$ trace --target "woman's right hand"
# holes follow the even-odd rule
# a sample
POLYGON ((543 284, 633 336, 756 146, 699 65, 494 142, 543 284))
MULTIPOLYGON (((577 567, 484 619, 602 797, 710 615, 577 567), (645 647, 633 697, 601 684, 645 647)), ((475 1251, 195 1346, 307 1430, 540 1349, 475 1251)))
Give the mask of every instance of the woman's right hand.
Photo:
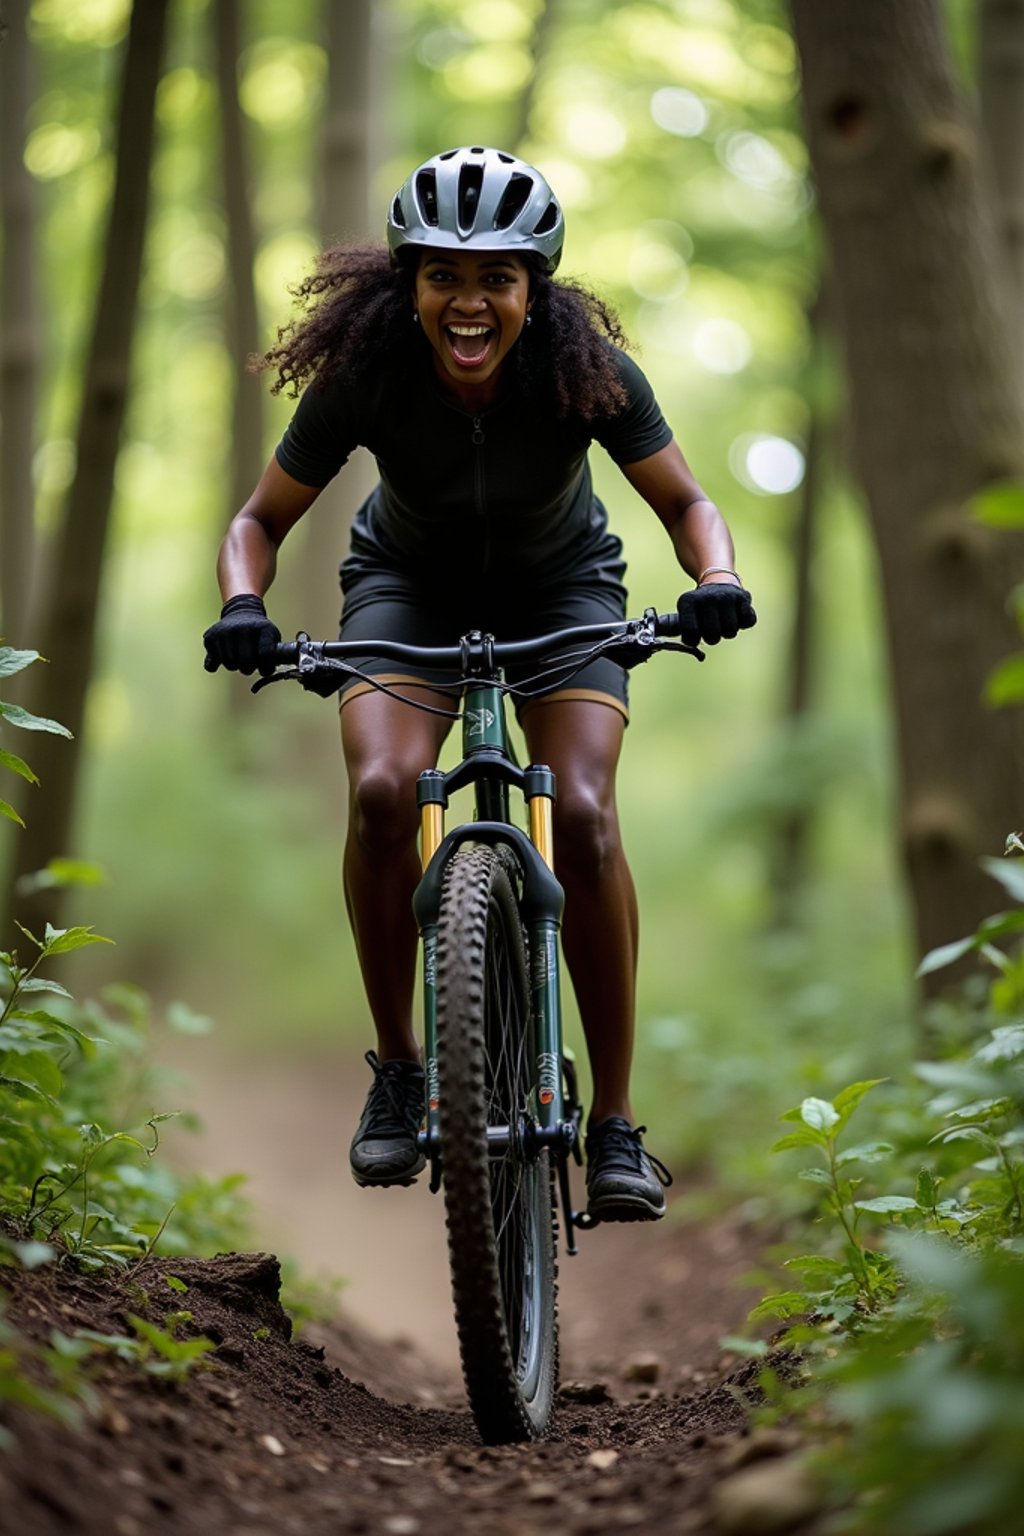
POLYGON ((255 594, 246 593, 234 596, 224 604, 219 621, 206 630, 203 637, 206 650, 205 669, 212 672, 221 666, 250 676, 254 671, 269 672, 274 667, 270 656, 281 640, 281 632, 267 616, 262 598, 255 594))

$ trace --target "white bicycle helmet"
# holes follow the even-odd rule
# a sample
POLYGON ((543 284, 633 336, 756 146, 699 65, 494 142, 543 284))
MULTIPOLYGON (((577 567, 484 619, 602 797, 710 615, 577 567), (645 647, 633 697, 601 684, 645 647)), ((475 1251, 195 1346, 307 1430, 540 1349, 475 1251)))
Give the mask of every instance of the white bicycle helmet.
POLYGON ((388 245, 394 258, 406 246, 430 247, 452 250, 534 252, 543 258, 548 274, 553 273, 560 261, 564 237, 564 218, 560 206, 545 178, 532 166, 510 154, 492 148, 462 147, 438 154, 415 169, 393 198, 387 224, 388 245))

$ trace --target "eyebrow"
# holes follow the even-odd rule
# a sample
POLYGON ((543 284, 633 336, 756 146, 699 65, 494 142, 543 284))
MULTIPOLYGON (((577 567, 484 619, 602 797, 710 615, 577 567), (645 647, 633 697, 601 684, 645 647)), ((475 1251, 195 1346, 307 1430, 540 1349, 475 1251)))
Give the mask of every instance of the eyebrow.
MULTIPOLYGON (((515 263, 507 258, 496 257, 495 259, 482 261, 481 266, 485 268, 501 268, 513 271, 519 270, 515 263)), ((459 264, 455 259, 445 256, 435 256, 427 259, 426 266, 443 266, 451 268, 457 268, 459 264)))

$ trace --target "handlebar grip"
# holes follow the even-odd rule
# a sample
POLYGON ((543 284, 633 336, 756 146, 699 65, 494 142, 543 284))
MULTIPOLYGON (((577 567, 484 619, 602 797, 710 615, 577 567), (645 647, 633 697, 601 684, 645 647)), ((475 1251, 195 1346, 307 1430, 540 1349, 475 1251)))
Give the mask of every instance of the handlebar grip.
POLYGON ((659 636, 670 637, 678 637, 680 630, 680 618, 677 611, 657 615, 655 626, 656 632, 659 636))

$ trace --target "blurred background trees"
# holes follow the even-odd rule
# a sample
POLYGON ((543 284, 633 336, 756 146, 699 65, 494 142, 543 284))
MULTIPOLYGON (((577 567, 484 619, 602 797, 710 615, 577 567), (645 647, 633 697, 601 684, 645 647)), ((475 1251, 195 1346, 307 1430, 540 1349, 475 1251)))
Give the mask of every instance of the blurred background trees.
MULTIPOLYGON (((213 1012, 228 1039, 289 1045, 363 1036, 364 1014, 332 850, 343 834, 343 789, 333 708, 282 690, 256 700, 201 668, 201 632, 218 607, 213 552, 229 515, 271 451, 291 409, 244 370, 290 315, 289 290, 328 238, 380 238, 388 195, 418 160, 453 143, 506 143, 542 166, 566 204, 566 270, 602 290, 621 310, 638 355, 702 482, 728 514, 761 624, 698 670, 666 662, 635 675, 622 811, 644 910, 641 1093, 670 1095, 681 1142, 741 1105, 744 1119, 792 1099, 794 1076, 811 1087, 856 1076, 869 1054, 874 1075, 907 1049, 909 980, 915 952, 968 930, 997 901, 974 870, 979 853, 1000 851, 1020 783, 1020 711, 979 702, 989 671, 1015 644, 1021 359, 1010 317, 1019 255, 1019 152, 1007 148, 1020 98, 1008 59, 1020 60, 1016 6, 828 0, 6 0, 3 39, 2 630, 10 643, 44 649, 50 709, 77 729, 77 791, 55 761, 27 819, 45 843, 4 832, 9 918, 29 897, 17 879, 68 853, 103 866, 102 888, 62 891, 59 870, 27 884, 37 912, 93 922, 120 941, 115 959, 85 954, 101 982, 113 964, 163 996, 185 994, 213 1012), (133 87, 133 127, 117 116, 123 80, 133 87), (996 155, 976 130, 978 83, 996 155), (133 266, 145 230, 134 331, 133 266), (126 66, 147 33, 149 66, 126 66), (118 326, 118 355, 96 349, 118 326)), ((332 632, 346 522, 372 479, 372 466, 355 460, 323 498, 284 554, 270 612, 285 631, 332 632)), ((671 605, 678 587, 661 533, 603 455, 596 477, 629 553, 633 606, 671 605)))

